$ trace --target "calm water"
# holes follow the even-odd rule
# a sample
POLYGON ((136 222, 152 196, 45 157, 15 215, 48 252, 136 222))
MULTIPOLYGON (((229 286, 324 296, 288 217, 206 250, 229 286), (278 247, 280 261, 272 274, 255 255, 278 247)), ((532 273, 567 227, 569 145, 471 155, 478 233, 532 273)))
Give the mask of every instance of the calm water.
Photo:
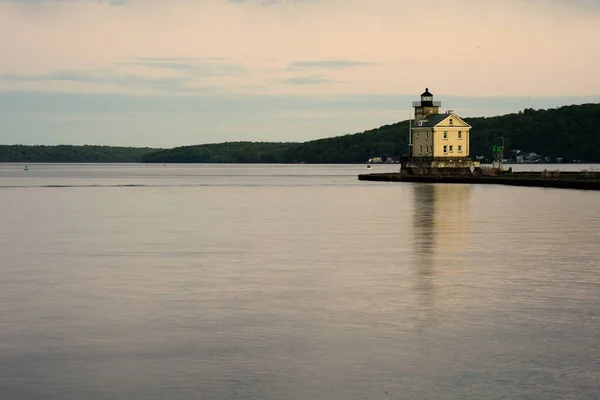
MULTIPOLYGON (((562 399, 599 399, 600 383, 600 192, 502 186, 441 185, 359 182, 355 175, 365 172, 364 166, 116 165, 69 165, 33 164, 27 173, 20 164, 0 164, 0 399, 562 399)), ((395 170, 398 166, 376 166, 371 172, 395 170)))

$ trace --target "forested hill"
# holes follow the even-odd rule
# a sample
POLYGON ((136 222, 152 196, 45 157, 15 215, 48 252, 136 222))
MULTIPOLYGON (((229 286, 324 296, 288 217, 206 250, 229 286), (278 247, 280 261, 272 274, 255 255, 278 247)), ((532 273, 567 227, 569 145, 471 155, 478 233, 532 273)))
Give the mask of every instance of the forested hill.
POLYGON ((471 154, 491 157, 490 147, 495 144, 500 144, 501 137, 505 137, 505 145, 508 150, 504 155, 509 155, 511 150, 520 150, 524 152, 534 152, 551 159, 562 158, 567 162, 578 160, 585 162, 600 162, 600 104, 585 104, 581 105, 564 106, 556 109, 541 110, 527 109, 519 113, 487 118, 469 118, 465 120, 473 127, 471 131, 471 154))
POLYGON ((81 146, 66 145, 50 146, 38 145, 34 146, 16 145, 0 145, 0 162, 48 162, 99 163, 111 162, 114 163, 130 163, 141 162, 144 155, 157 151, 157 149, 147 148, 121 147, 101 146, 91 146, 87 145, 81 146))
POLYGON ((287 152, 300 144, 288 142, 227 142, 225 143, 178 147, 171 149, 162 150, 152 153, 147 154, 142 157, 144 162, 195 163, 285 163, 290 162, 287 152))
POLYGON ((408 121, 407 121, 361 133, 311 141, 302 143, 237 142, 180 147, 148 154, 142 158, 146 162, 171 162, 210 163, 217 162, 244 163, 362 163, 374 156, 385 156, 392 157, 403 152, 406 147, 408 131, 408 121))
MULTIPOLYGON (((171 149, 132 148, 100 146, 0 146, 0 162, 133 162, 210 163, 363 163, 374 156, 395 159, 407 154, 408 120, 363 132, 301 143, 235 142, 179 147, 171 149)), ((600 104, 585 104, 545 110, 526 109, 517 113, 487 118, 465 118, 471 126, 471 155, 492 158, 491 147, 501 143, 501 137, 505 139, 505 157, 516 154, 510 150, 519 150, 523 153, 536 153, 553 161, 561 157, 565 163, 577 160, 584 162, 600 162, 600 104)))
MULTIPOLYGON (((577 160, 585 162, 600 162, 600 104, 583 104, 544 110, 527 109, 517 113, 487 118, 464 118, 471 126, 471 157, 483 156, 488 160, 492 159, 491 146, 500 144, 503 136, 505 143, 505 157, 515 156, 511 150, 519 150, 523 153, 536 153, 543 157, 549 157, 552 162, 561 157, 565 163, 577 160)), ((300 143, 252 143, 246 142, 215 144, 183 147, 147 154, 142 159, 147 162, 229 162, 332 163, 363 163, 374 157, 379 157, 396 159, 408 153, 408 120, 364 132, 300 143)))

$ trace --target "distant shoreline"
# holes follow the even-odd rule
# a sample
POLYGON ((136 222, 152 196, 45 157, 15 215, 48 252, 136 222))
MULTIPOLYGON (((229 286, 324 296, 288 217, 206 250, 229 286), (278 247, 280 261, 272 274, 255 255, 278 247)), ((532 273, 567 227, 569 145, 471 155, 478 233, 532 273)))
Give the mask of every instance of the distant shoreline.
MULTIPOLYGON (((353 165, 362 166, 366 165, 377 166, 396 166, 400 169, 400 163, 378 163, 356 162, 352 163, 334 162, 322 162, 318 163, 302 162, 152 162, 134 161, 130 162, 124 161, 0 161, 0 164, 17 164, 21 165, 32 164, 79 164, 83 165, 90 164, 120 164, 143 165, 161 165, 165 164, 180 165, 191 165, 195 164, 216 165, 353 165)), ((571 163, 546 162, 542 163, 504 163, 505 166, 538 166, 542 167, 547 166, 575 166, 598 165, 600 168, 600 162, 583 162, 571 163)), ((492 164, 481 164, 484 166, 492 164)))
MULTIPOLYGON (((409 121, 405 120, 362 132, 300 142, 280 141, 237 141, 181 146, 170 148, 132 147, 97 145, 0 145, 0 162, 109 163, 155 163, 159 164, 188 163, 299 164, 365 164, 370 160, 393 161, 399 160, 409 151, 408 135, 409 121)), ((501 143, 505 143, 503 158, 509 160, 506 164, 517 165, 588 163, 600 163, 600 147, 596 145, 600 132, 600 104, 584 104, 545 110, 526 109, 521 112, 486 118, 476 117, 463 119, 471 126, 470 141, 470 156, 483 164, 490 164, 494 158, 492 149, 501 143)))

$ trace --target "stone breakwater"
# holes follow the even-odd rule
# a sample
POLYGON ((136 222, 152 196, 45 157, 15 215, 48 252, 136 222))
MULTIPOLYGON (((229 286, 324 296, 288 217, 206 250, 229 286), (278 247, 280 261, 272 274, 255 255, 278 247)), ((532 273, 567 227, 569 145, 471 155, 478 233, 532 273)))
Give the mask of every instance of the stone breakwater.
POLYGON ((402 175, 399 173, 384 173, 362 174, 357 177, 360 181, 394 182, 448 183, 473 184, 494 184, 518 186, 540 187, 587 190, 600 190, 600 173, 596 172, 570 172, 545 171, 541 172, 517 172, 509 174, 490 175, 458 176, 418 175, 402 175))

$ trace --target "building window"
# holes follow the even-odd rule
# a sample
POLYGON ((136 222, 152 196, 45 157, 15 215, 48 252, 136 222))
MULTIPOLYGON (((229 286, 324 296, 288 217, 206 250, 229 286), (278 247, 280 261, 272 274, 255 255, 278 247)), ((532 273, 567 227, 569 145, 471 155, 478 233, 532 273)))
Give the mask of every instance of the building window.
POLYGON ((423 147, 424 146, 420 145, 420 152, 419 150, 420 154, 423 154, 423 147))
POLYGON ((446 139, 448 138, 448 132, 446 131, 444 131, 443 138, 446 139))
POLYGON ((458 131, 458 139, 462 139, 462 131, 458 131))
POLYGON ((449 152, 453 152, 453 145, 450 145, 449 148, 449 152))
POLYGON ((426 131, 426 139, 430 138, 429 137, 429 133, 430 132, 426 131))
POLYGON ((446 152, 447 154, 447 147, 449 146, 445 145, 444 146, 443 150, 445 154, 446 152))
POLYGON ((450 119, 449 122, 450 125, 453 125, 453 119, 450 119))
POLYGON ((462 145, 458 145, 458 152, 461 153, 462 153, 462 145))
POLYGON ((419 137, 419 133, 417 130, 416 135, 416 139, 420 138, 419 137))

